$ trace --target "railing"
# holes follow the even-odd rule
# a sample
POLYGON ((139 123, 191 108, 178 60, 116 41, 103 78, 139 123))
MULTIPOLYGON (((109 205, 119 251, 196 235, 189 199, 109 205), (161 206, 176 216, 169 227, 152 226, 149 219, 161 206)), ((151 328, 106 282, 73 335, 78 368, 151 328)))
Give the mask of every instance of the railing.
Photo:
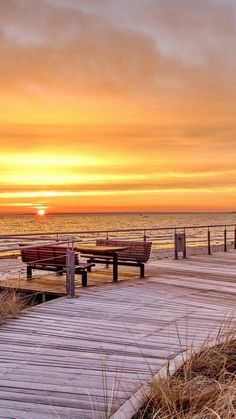
POLYGON ((0 235, 0 252, 4 251, 15 250, 20 241, 35 242, 49 242, 51 241, 59 243, 67 241, 71 243, 81 241, 85 244, 94 244, 98 238, 130 240, 137 240, 152 241, 154 251, 160 251, 160 257, 165 250, 169 255, 174 253, 176 259, 176 235, 184 234, 184 247, 183 256, 186 257, 189 251, 192 254, 197 249, 205 250, 209 255, 218 248, 226 252, 230 248, 236 248, 236 224, 217 225, 181 226, 174 227, 122 229, 116 230, 89 230, 58 232, 37 233, 14 234, 0 235))

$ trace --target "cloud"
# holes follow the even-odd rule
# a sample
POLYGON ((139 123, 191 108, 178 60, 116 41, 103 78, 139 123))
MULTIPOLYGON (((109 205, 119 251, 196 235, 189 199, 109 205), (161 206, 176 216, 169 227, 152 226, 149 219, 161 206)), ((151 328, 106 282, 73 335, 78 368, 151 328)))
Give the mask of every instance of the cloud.
MULTIPOLYGON (((236 3, 229 0, 172 1, 152 0, 40 0, 9 0, 1 2, 0 29, 0 75, 1 79, 0 126, 0 157, 9 154, 19 154, 23 151, 29 158, 40 153, 45 156, 57 156, 59 162, 72 156, 66 168, 55 167, 49 163, 44 175, 56 180, 61 176, 74 186, 81 173, 72 159, 96 158, 100 162, 99 171, 94 161, 86 169, 85 176, 106 176, 106 182, 99 183, 102 191, 112 187, 116 190, 143 190, 202 189, 207 185, 215 190, 219 188, 234 187, 234 174, 236 143, 235 104, 236 100, 234 39, 236 34, 236 3), (126 182, 113 180, 120 173, 128 178, 126 182), (138 174, 146 177, 143 182, 138 178, 138 174)), ((13 179, 16 172, 21 173, 23 186, 28 175, 19 156, 15 164, 4 165, 4 176, 13 179)), ((40 188, 40 173, 32 169, 32 177, 40 188)), ((87 187, 88 192, 94 191, 95 183, 92 178, 87 187)))
POLYGON ((85 7, 85 2, 81 1, 66 3, 54 1, 37 3, 30 1, 11 0, 3 4, 0 20, 5 40, 1 41, 2 64, 0 68, 1 77, 4 81, 3 86, 10 91, 16 89, 27 94, 36 96, 47 95, 49 92, 68 95, 141 95, 156 104, 161 99, 155 95, 166 93, 170 97, 177 93, 185 95, 191 94, 216 94, 219 89, 222 94, 220 83, 223 83, 223 90, 229 94, 232 88, 226 78, 233 76, 236 62, 234 57, 233 42, 236 30, 234 15, 235 9, 230 2, 218 3, 210 0, 196 3, 182 0, 177 3, 154 1, 141 2, 138 8, 133 1, 125 2, 114 1, 110 7, 105 2, 87 2, 91 8, 85 7))
POLYGON ((0 72, 3 81, 2 88, 11 91, 16 89, 27 94, 43 95, 53 91, 63 95, 96 94, 110 95, 114 91, 118 93, 140 87, 145 76, 147 82, 155 76, 155 70, 158 60, 151 40, 136 33, 122 31, 112 27, 108 21, 102 18, 98 19, 96 15, 86 14, 79 9, 75 11, 69 10, 63 11, 56 7, 48 7, 48 9, 37 7, 30 2, 21 2, 21 9, 18 2, 11 1, 11 7, 4 7, 0 19, 5 37, 1 44, 1 53, 2 57, 0 72), (13 13, 13 3, 18 5, 13 13))

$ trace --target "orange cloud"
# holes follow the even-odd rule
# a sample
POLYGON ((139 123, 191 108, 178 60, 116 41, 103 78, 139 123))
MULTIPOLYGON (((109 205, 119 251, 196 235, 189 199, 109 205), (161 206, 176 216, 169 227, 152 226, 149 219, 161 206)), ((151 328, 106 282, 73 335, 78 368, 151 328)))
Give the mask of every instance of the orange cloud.
POLYGON ((0 122, 0 205, 6 210, 18 211, 36 206, 39 198, 53 211, 95 209, 151 209, 214 210, 235 209, 235 161, 236 143, 235 102, 236 98, 234 41, 236 32, 234 18, 236 9, 233 0, 211 0, 192 2, 186 0, 170 1, 102 0, 98 2, 90 0, 43 0, 38 3, 32 0, 9 0, 1 5, 0 26, 0 75, 1 79, 0 122), (101 196, 105 202, 100 205, 101 196))

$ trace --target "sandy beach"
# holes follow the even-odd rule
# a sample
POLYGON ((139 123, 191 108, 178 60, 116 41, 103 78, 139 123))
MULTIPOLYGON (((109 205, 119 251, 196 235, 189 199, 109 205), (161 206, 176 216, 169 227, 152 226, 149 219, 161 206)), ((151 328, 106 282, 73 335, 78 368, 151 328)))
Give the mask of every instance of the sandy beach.
MULTIPOLYGON (((20 279, 26 277, 26 264, 22 262, 20 256, 12 255, 8 257, 7 256, 0 258, 0 280, 7 280, 19 278, 20 279)), ((174 249, 160 249, 158 250, 152 250, 151 255, 149 262, 158 265, 158 261, 164 259, 174 259, 174 249)), ((207 255, 207 246, 197 246, 195 247, 189 247, 187 250, 187 257, 203 255, 207 255)), ((223 244, 221 245, 212 245, 212 253, 219 252, 223 252, 224 248, 223 244)), ((226 248, 229 250, 233 248, 233 243, 229 243, 226 248)), ((34 271, 39 275, 45 275, 45 271, 34 271)), ((181 258, 183 254, 179 253, 179 258, 181 258)))

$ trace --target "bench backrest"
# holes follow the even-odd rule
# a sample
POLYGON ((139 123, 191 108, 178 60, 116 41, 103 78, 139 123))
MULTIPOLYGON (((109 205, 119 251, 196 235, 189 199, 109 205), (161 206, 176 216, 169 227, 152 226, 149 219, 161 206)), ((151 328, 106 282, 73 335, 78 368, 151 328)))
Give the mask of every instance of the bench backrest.
MULTIPOLYGON (((67 247, 59 246, 46 246, 31 248, 24 249, 24 245, 20 245, 21 247, 21 255, 22 261, 28 264, 37 264, 43 266, 61 266, 66 267, 66 257, 67 247)), ((79 263, 77 254, 75 254, 75 264, 78 265, 79 263)))
POLYGON ((136 241, 115 240, 111 239, 99 239, 96 241, 96 245, 105 246, 124 246, 128 247, 128 249, 120 252, 118 252, 118 259, 135 261, 140 262, 147 262, 150 256, 152 242, 136 241))

